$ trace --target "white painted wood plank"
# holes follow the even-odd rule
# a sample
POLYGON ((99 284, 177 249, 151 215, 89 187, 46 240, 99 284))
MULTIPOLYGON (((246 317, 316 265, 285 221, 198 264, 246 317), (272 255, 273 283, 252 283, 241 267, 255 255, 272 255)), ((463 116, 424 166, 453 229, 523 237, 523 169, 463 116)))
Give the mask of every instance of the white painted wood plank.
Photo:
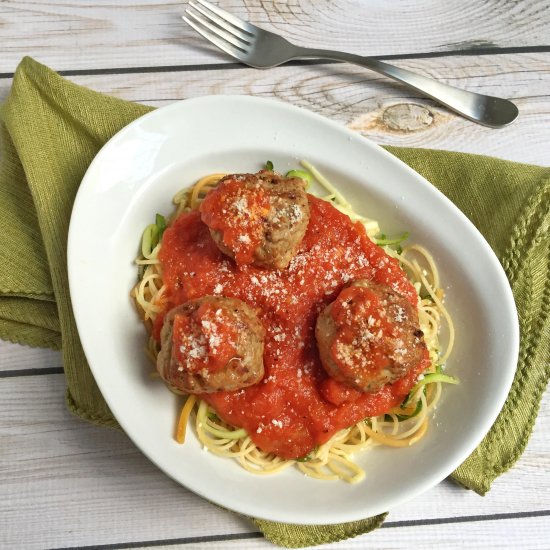
POLYGON ((32 369, 53 369, 61 367, 61 356, 60 352, 45 348, 33 348, 0 340, 0 372, 5 371, 12 371, 32 369))
MULTIPOLYGON (((403 0, 393 2, 345 0, 319 3, 315 0, 291 0, 283 2, 272 0, 219 0, 217 4, 237 15, 278 33, 302 45, 347 50, 358 54, 375 56, 419 52, 434 52, 481 47, 520 47, 546 45, 550 31, 550 11, 546 0, 525 0, 511 4, 494 0, 465 0, 460 2, 429 0, 422 2, 403 0)), ((91 2, 56 0, 4 0, 0 5, 0 31, 2 38, 2 54, 0 58, 0 72, 11 72, 24 55, 34 56, 58 69, 78 69, 214 63, 226 61, 227 57, 214 50, 179 18, 185 11, 186 3, 182 1, 144 0, 98 0, 91 2)))
MULTIPOLYGON (((550 166, 550 53, 505 55, 490 57, 456 57, 400 61, 399 65, 464 88, 515 100, 520 110, 520 118, 509 127, 499 130, 488 129, 457 116, 374 73, 346 64, 333 64, 303 67, 284 67, 263 71, 248 68, 204 71, 72 76, 70 80, 99 91, 129 100, 160 106, 182 99, 212 94, 246 94, 280 99, 321 114, 348 126, 380 144, 441 149, 491 155, 516 161, 550 166), (409 109, 407 117, 400 119, 390 115, 397 109, 409 109)), ((0 79, 0 99, 8 94, 10 79, 0 79)))
MULTIPOLYGON (((0 533, 0 541, 7 548, 17 547, 36 548, 123 543, 254 532, 256 528, 246 520, 212 505, 182 488, 159 471, 133 446, 124 434, 84 423, 70 415, 64 407, 64 379, 62 374, 0 379, 0 391, 3 398, 0 402, 0 515, 6 528, 0 533)), ((465 516, 550 510, 550 442, 546 436, 550 427, 550 394, 546 394, 528 450, 515 467, 496 481, 490 493, 482 498, 449 482, 442 483, 414 502, 400 506, 391 512, 388 521, 395 522, 465 516)), ((491 546, 498 531, 513 533, 503 519, 499 527, 491 528, 487 522, 407 528, 385 528, 376 533, 376 547, 402 547, 411 535, 418 543, 438 540, 463 541, 473 547, 475 541, 491 546)), ((530 525, 544 525, 543 519, 513 520, 516 540, 537 541, 530 525)), ((244 541, 240 541, 235 547, 244 547, 244 541)), ((246 544, 252 545, 260 541, 250 540, 246 544)))

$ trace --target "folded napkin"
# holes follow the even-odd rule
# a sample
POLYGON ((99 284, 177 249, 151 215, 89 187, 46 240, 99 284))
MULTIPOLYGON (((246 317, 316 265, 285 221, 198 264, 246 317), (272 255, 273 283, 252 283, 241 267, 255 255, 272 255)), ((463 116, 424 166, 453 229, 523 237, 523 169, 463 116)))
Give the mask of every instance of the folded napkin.
MULTIPOLYGON (((147 112, 151 108, 106 96, 66 81, 53 71, 26 57, 17 68, 9 98, 0 108, 0 233, 5 237, 0 252, 0 338, 28 345, 61 348, 67 384, 67 405, 77 416, 100 425, 118 426, 96 385, 81 348, 72 313, 68 287, 66 256, 67 235, 73 200, 86 169, 103 144, 122 127, 147 112)), ((481 231, 500 259, 512 287, 520 318, 521 346, 517 372, 511 391, 500 415, 491 430, 476 450, 451 476, 458 483, 481 494, 488 491, 493 480, 513 465, 525 448, 536 418, 541 397, 550 376, 550 169, 466 154, 390 147, 390 151, 428 179, 453 201, 481 231)), ((385 520, 383 515, 344 524, 320 526, 290 525, 260 520, 253 520, 268 539, 282 546, 299 547, 337 541, 365 533, 379 526, 385 520)))

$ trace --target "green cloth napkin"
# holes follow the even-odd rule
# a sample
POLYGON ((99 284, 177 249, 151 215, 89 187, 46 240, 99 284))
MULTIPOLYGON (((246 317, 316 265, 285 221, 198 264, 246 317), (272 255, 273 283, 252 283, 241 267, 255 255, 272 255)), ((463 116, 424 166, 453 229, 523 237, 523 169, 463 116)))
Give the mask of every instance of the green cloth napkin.
MULTIPOLYGON (((0 234, 4 235, 0 255, 0 338, 23 344, 61 349, 67 384, 67 405, 77 416, 100 425, 118 426, 96 385, 81 348, 72 313, 68 287, 66 256, 67 235, 73 200, 86 169, 103 144, 120 129, 136 118, 148 112, 150 108, 106 96, 71 83, 32 59, 25 57, 17 69, 9 97, 0 109, 0 234)), ((501 261, 513 290, 520 318, 521 346, 516 377, 503 410, 489 433, 473 454, 451 475, 454 481, 481 494, 487 493, 494 479, 513 465, 525 448, 536 418, 541 397, 550 376, 550 169, 466 154, 391 147, 390 151, 432 182, 464 212, 484 235, 501 261)), ((337 541, 365 533, 379 526, 385 520, 383 515, 345 524, 320 526, 291 525, 259 520, 253 520, 268 539, 282 546, 299 547, 337 541)))

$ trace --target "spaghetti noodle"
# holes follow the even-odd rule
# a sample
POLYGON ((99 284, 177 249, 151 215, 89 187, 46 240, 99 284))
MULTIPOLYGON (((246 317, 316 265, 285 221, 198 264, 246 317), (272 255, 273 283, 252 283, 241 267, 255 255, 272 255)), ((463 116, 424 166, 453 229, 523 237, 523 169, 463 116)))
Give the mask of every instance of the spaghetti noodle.
MULTIPOLYGON (((431 254, 418 244, 401 248, 399 239, 388 239, 379 236, 380 231, 376 221, 359 216, 341 194, 310 163, 301 163, 329 193, 322 198, 347 215, 363 224, 370 239, 380 244, 387 254, 397 259, 417 292, 419 321, 429 353, 430 366, 426 369, 403 402, 382 415, 364 419, 334 434, 329 440, 313 449, 308 455, 297 459, 286 459, 258 448, 244 428, 235 427, 221 420, 214 408, 204 400, 193 395, 187 396, 177 427, 176 440, 183 442, 187 421, 194 413, 194 425, 197 436, 205 448, 217 455, 237 460, 243 468, 256 474, 273 474, 294 465, 308 476, 326 480, 342 479, 353 484, 364 478, 365 473, 352 459, 354 454, 366 448, 378 445, 405 447, 415 444, 424 436, 428 427, 430 414, 440 400, 442 383, 457 383, 456 379, 441 372, 452 350, 454 339, 454 330, 452 320, 444 305, 444 292, 441 287, 437 267, 431 254), (446 344, 443 349, 440 337, 442 324, 446 327, 446 344)), ((141 257, 137 260, 141 278, 131 293, 149 334, 147 353, 154 363, 159 352, 159 340, 153 337, 153 324, 165 305, 166 286, 163 281, 163 271, 159 256, 164 221, 157 218, 157 223, 145 229, 141 257)), ((205 196, 225 174, 212 174, 201 179, 193 186, 178 193, 174 198, 176 210, 166 225, 170 226, 181 213, 197 209, 205 196)))

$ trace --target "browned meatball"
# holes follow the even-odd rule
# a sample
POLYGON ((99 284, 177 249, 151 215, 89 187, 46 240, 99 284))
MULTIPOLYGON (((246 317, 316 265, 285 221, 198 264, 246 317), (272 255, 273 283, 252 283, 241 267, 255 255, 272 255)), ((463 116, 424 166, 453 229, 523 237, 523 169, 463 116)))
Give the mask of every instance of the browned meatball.
POLYGON ((182 393, 210 393, 218 391, 232 391, 252 385, 260 381, 264 375, 263 356, 265 330, 252 308, 240 300, 226 297, 208 296, 192 300, 169 311, 165 318, 161 333, 161 350, 157 358, 157 370, 168 385, 175 391, 182 393))
POLYGON ((262 171, 256 174, 242 174, 228 175, 221 180, 216 188, 208 193, 200 207, 202 221, 209 227, 212 237, 221 251, 235 260, 238 265, 251 264, 261 267, 281 269, 286 268, 296 253, 304 237, 310 217, 310 209, 305 188, 305 181, 300 178, 286 178, 270 171, 262 171))
POLYGON ((423 359, 426 347, 419 325, 417 309, 406 299, 387 286, 370 282, 366 280, 358 280, 342 290, 338 297, 321 312, 316 322, 316 335, 321 361, 328 374, 337 381, 364 392, 375 392, 385 384, 394 382, 405 375, 423 359))

